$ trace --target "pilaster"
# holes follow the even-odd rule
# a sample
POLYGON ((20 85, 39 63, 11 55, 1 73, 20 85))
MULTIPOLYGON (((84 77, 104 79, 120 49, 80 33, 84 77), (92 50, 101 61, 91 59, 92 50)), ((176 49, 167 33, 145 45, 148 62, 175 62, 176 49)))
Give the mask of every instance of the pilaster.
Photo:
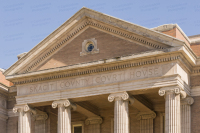
POLYGON ((129 133, 129 110, 128 106, 129 102, 132 103, 133 103, 134 99, 129 96, 127 92, 120 92, 118 93, 114 93, 109 95, 108 100, 110 102, 115 101, 114 106, 114 133, 129 133))
POLYGON ((88 128, 87 132, 90 133, 100 133, 100 125, 103 121, 101 117, 92 117, 87 119, 86 118, 85 123, 88 127, 88 128))
POLYGON ((188 97, 186 98, 181 100, 181 133, 191 133, 191 106, 194 102, 194 99, 192 97, 188 97))
POLYGON ((30 105, 25 104, 27 105, 17 105, 13 108, 13 112, 16 113, 18 112, 19 113, 18 122, 18 133, 31 133, 31 114, 35 114, 36 113, 34 109, 33 111, 33 109, 28 106, 30 105))
POLYGON ((45 124, 46 126, 46 121, 48 117, 47 113, 36 109, 36 114, 33 115, 33 117, 35 121, 35 132, 38 133, 45 133, 46 132, 46 128, 45 124))
POLYGON ((180 124, 181 126, 180 115, 180 99, 181 97, 184 98, 186 97, 186 93, 178 86, 171 86, 169 87, 165 87, 160 89, 159 91, 159 95, 161 96, 165 96, 165 133, 181 133, 181 129, 180 124))
POLYGON ((57 100, 59 101, 55 101, 52 103, 52 107, 55 108, 59 107, 58 108, 58 125, 57 130, 58 128, 58 133, 71 133, 71 109, 75 109, 74 110, 76 109, 76 105, 71 102, 68 100, 57 100))
POLYGON ((153 133, 153 120, 156 116, 155 112, 142 112, 140 113, 136 116, 138 121, 139 119, 140 121, 140 133, 153 133))

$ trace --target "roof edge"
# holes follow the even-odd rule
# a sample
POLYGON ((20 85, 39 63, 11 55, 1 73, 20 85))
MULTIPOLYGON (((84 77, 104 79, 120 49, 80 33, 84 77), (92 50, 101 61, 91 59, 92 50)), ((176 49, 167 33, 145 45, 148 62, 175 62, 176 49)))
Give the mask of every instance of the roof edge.
POLYGON ((0 70, 3 74, 5 71, 5 69, 0 68, 0 70))
POLYGON ((133 23, 108 15, 91 9, 84 7, 83 7, 78 11, 66 21, 60 26, 50 34, 44 39, 40 42, 28 52, 28 53, 18 60, 4 72, 5 77, 6 76, 10 73, 15 73, 21 66, 20 64, 30 58, 34 58, 30 55, 39 52, 35 50, 45 46, 43 46, 44 44, 49 42, 49 40, 53 39, 54 36, 58 34, 61 34, 62 30, 62 27, 67 25, 71 23, 72 21, 80 19, 85 16, 87 16, 96 19, 96 17, 100 15, 104 15, 105 17, 106 18, 101 18, 99 19, 103 19, 107 22, 104 23, 107 23, 111 21, 112 20, 118 20, 116 27, 119 27, 119 24, 121 27, 119 28, 123 28, 131 32, 133 32, 134 31, 130 31, 129 27, 124 27, 121 23, 123 22, 129 25, 133 25, 135 27, 130 29, 132 30, 140 28, 141 32, 137 32, 138 35, 141 35, 145 37, 148 37, 146 32, 150 33, 152 38, 153 39, 157 39, 157 41, 166 37, 168 38, 162 43, 165 43, 171 46, 176 43, 179 45, 183 45, 184 41, 181 40, 157 31, 147 28, 143 27, 133 23), (153 35, 154 33, 160 37, 156 37, 153 35), (80 15, 82 16, 77 16, 80 15), (89 12, 89 16, 88 14, 89 12))
POLYGON ((165 25, 161 25, 157 27, 151 28, 153 30, 161 32, 171 30, 176 27, 186 39, 190 44, 191 42, 191 41, 188 37, 179 26, 178 24, 163 24, 165 25))

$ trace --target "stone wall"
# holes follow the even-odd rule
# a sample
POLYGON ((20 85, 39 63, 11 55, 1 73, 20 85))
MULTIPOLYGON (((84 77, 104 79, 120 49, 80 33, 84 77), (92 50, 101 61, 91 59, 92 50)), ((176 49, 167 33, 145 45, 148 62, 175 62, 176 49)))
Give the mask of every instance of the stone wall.
MULTIPOLYGON (((18 117, 9 117, 7 121, 7 126, 4 127, 7 127, 7 132, 1 132, 4 133, 18 133, 18 117)), ((1 128, 0 127, 0 129, 1 129, 1 128)))
POLYGON ((196 97, 192 97, 194 98, 194 102, 191 106, 191 113, 192 111, 191 116, 191 123, 192 127, 190 128, 192 128, 191 133, 199 133, 200 131, 200 125, 199 127, 200 119, 200 96, 194 96, 196 97))

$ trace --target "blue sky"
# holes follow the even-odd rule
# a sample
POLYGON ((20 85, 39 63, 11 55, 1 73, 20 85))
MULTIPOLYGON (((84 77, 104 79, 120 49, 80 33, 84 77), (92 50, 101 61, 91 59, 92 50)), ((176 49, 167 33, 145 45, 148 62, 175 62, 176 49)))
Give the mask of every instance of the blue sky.
POLYGON ((157 0, 103 0, 94 1, 90 0, 69 0, 58 0, 54 1, 46 0, 36 0, 32 1, 18 0, 17 1, 11 0, 0 0, 0 43, 0 68, 8 69, 11 65, 17 61, 17 55, 24 52, 28 52, 30 50, 42 40, 57 28, 74 14, 80 9, 84 6, 103 13, 128 21, 145 27, 150 28, 156 27, 163 24, 176 23, 179 25, 186 34, 188 36, 200 34, 200 0, 169 0, 165 1, 157 0))

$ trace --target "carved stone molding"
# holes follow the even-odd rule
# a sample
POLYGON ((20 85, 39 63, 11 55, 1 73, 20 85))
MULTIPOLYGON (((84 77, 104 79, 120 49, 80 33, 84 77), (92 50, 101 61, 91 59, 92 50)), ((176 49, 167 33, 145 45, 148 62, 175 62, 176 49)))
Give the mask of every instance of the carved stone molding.
POLYGON ((194 99, 192 97, 188 97, 186 98, 181 100, 181 105, 192 105, 194 103, 194 99))
POLYGON ((119 63, 115 65, 109 66, 105 66, 96 68, 92 68, 88 70, 77 70, 68 72, 64 74, 63 73, 56 73, 52 75, 46 75, 42 77, 33 78, 33 77, 22 79, 17 79, 17 81, 13 81, 14 84, 17 85, 31 83, 45 81, 57 79, 71 77, 84 75, 94 73, 105 72, 109 71, 125 69, 135 67, 147 65, 153 64, 157 64, 159 63, 172 61, 180 59, 180 57, 179 55, 175 55, 177 56, 164 57, 152 59, 148 59, 146 60, 129 62, 119 63))
POLYGON ((31 112, 32 114, 36 114, 36 111, 29 106, 30 105, 24 104, 26 105, 15 105, 14 109, 13 107, 13 111, 14 113, 21 112, 31 112))
POLYGON ((85 122, 86 125, 101 124, 103 121, 103 119, 101 117, 93 117, 86 119, 85 122))
POLYGON ((94 38, 90 38, 92 39, 87 39, 83 41, 82 46, 82 52, 80 52, 80 56, 84 56, 85 55, 99 53, 99 49, 97 47, 97 40, 94 38), (87 48, 88 44, 91 44, 95 47, 90 51, 88 51, 87 48))
POLYGON ((67 100, 58 100, 53 102, 52 105, 53 108, 56 108, 60 106, 63 106, 67 108, 68 107, 73 108, 71 109, 76 110, 76 104, 73 103, 66 99, 67 100))
POLYGON ((134 101, 133 97, 129 96, 130 95, 126 92, 119 92, 117 93, 113 93, 108 96, 108 101, 111 102, 112 102, 116 99, 120 99, 125 100, 123 101, 129 100, 129 103, 132 104, 134 103, 134 101))
POLYGON ((165 96, 166 92, 172 92, 170 93, 180 94, 181 96, 181 98, 186 98, 186 94, 187 95, 185 91, 184 91, 178 86, 171 86, 169 87, 165 87, 160 89, 158 93, 160 96, 165 96))
POLYGON ((152 119, 156 118, 156 113, 154 112, 141 112, 136 116, 137 120, 141 120, 152 119))
POLYGON ((48 116, 46 112, 41 111, 37 109, 36 108, 36 112, 33 116, 33 119, 37 121, 38 120, 47 120, 48 118, 48 116))

